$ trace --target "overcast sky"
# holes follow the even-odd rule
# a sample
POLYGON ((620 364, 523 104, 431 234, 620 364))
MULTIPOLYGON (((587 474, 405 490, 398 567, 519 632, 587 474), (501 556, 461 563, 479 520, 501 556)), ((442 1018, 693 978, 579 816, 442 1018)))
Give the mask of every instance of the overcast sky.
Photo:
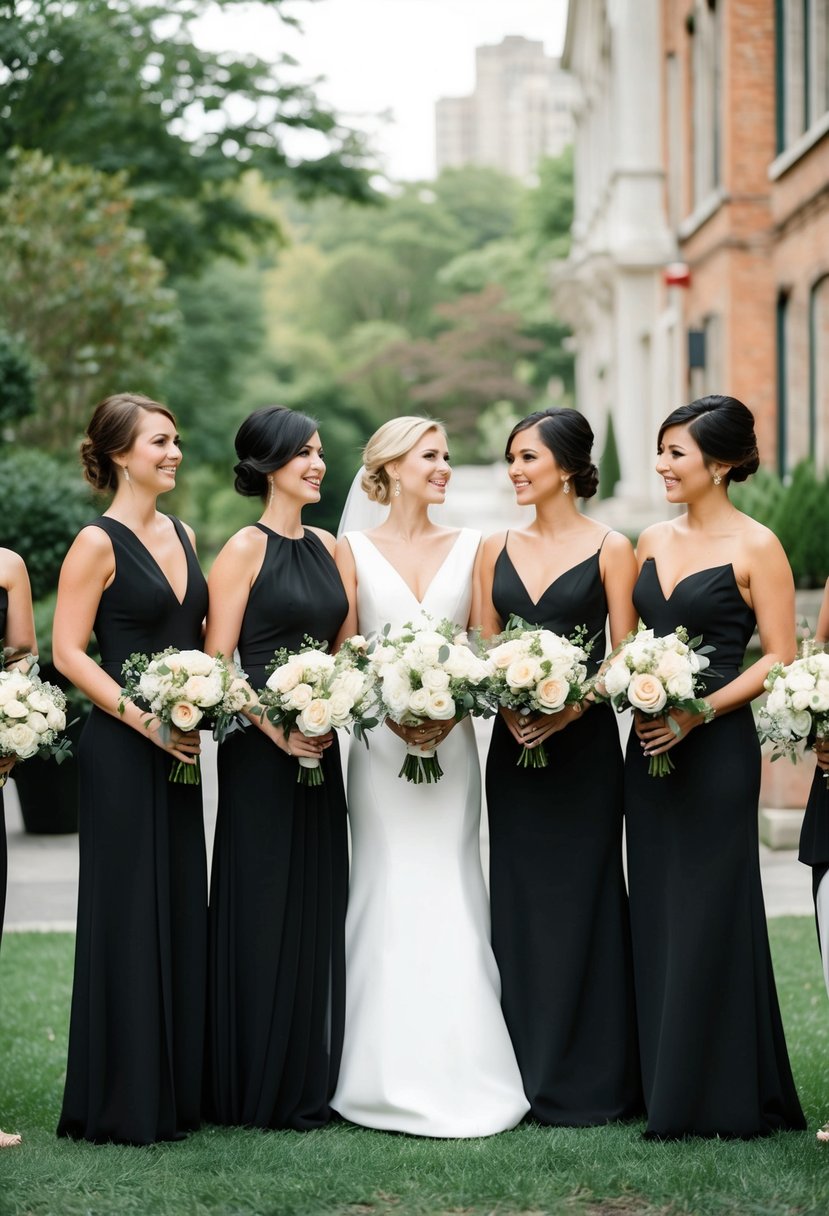
POLYGON ((303 77, 325 76, 318 94, 347 117, 351 125, 371 130, 387 172, 394 178, 418 178, 434 176, 434 102, 441 96, 467 94, 474 86, 474 47, 499 42, 510 33, 542 40, 549 55, 560 55, 563 43, 568 0, 318 0, 314 3, 292 0, 286 9, 301 20, 304 31, 299 37, 257 2, 205 17, 198 26, 198 41, 209 48, 254 51, 264 58, 286 50, 299 61, 303 77), (384 126, 370 117, 387 109, 393 113, 393 123, 384 126))

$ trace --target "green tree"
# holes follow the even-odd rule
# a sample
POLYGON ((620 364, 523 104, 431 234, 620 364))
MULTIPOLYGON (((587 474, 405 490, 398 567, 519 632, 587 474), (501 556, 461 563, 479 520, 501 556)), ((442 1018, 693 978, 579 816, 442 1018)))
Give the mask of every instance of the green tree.
MULTIPOLYGON (((236 255, 251 241, 275 233, 275 218, 251 208, 236 187, 242 172, 256 168, 269 183, 286 183, 303 198, 330 193, 366 202, 374 198, 363 140, 316 97, 313 87, 296 81, 293 61, 285 54, 274 61, 202 50, 193 43, 192 23, 208 7, 204 0, 24 0, 0 0, 0 61, 5 77, 0 108, 0 166, 11 148, 39 149, 67 161, 127 175, 137 223, 145 231, 153 251, 174 273, 193 272, 217 254, 236 255), (322 146, 322 155, 302 157, 289 152, 285 136, 294 131, 312 131, 322 146)), ((283 11, 285 0, 262 0, 289 22, 296 21, 283 11)), ((231 7, 240 0, 214 0, 220 7, 231 7)))
POLYGON ((163 267, 148 251, 141 232, 132 227, 131 203, 124 195, 125 175, 110 176, 85 167, 73 167, 36 152, 13 155, 9 187, 0 197, 0 241, 4 262, 0 288, 0 322, 22 338, 42 373, 37 384, 38 411, 22 425, 22 434, 50 450, 59 450, 76 441, 95 399, 117 388, 156 393, 160 384, 178 316, 173 293, 163 287, 163 267))
POLYGON ((34 406, 34 371, 26 349, 7 332, 0 327, 0 427, 15 423, 33 411, 34 406))

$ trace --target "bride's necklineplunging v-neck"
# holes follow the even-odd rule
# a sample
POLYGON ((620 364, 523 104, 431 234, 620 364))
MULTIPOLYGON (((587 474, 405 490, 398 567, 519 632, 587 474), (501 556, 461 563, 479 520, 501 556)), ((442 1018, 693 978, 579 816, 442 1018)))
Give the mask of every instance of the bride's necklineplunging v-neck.
POLYGON ((431 591, 456 548, 464 532, 463 528, 459 529, 450 547, 429 581, 421 598, 419 598, 413 589, 394 564, 384 555, 382 551, 365 533, 361 533, 364 539, 379 556, 386 565, 391 569, 419 607, 423 607, 431 591))

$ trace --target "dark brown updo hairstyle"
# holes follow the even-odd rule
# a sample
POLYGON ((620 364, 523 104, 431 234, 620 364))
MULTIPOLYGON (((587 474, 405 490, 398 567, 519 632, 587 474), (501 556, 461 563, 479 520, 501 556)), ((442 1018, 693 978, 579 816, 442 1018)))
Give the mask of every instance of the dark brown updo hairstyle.
POLYGON ((598 471, 591 459, 594 434, 585 416, 575 409, 564 407, 551 407, 532 413, 516 424, 506 442, 505 455, 509 456, 514 438, 520 433, 536 425, 542 440, 564 472, 569 474, 573 489, 579 498, 588 498, 594 496, 598 487, 598 471))
POLYGON ((117 490, 118 476, 116 464, 112 457, 130 451, 143 413, 158 413, 164 415, 177 428, 176 419, 167 407, 141 394, 121 393, 106 397, 96 406, 79 450, 85 478, 97 491, 117 490))
POLYGON ((725 478, 726 482, 742 482, 757 470, 760 464, 754 425, 754 418, 747 406, 732 396, 708 395, 676 409, 663 421, 658 434, 658 446, 661 446, 665 430, 675 426, 685 426, 700 449, 706 464, 717 463, 730 466, 725 478))
POLYGON ((284 466, 303 449, 318 429, 318 424, 315 419, 282 406, 275 405, 260 408, 251 413, 240 426, 234 441, 239 462, 234 467, 236 491, 242 495, 267 499, 268 493, 267 475, 284 466))

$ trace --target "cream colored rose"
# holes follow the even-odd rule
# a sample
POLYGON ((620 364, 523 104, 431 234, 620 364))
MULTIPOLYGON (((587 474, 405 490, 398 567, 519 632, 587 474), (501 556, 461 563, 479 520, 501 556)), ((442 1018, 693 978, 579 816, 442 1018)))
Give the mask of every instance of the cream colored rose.
POLYGON ((274 670, 266 681, 266 687, 279 694, 289 692, 301 682, 302 676, 302 666, 294 660, 282 665, 274 670))
POLYGON ((496 670, 503 670, 509 667, 512 662, 525 653, 526 648, 524 644, 517 639, 512 639, 494 648, 488 652, 488 656, 496 670))
POLYGON ((184 684, 181 690, 181 698, 203 707, 210 707, 217 704, 222 699, 223 693, 221 678, 215 673, 208 675, 192 675, 184 684))
POLYGON ((549 675, 538 683, 535 690, 535 697, 540 708, 551 712, 559 710, 563 707, 569 690, 569 685, 567 681, 559 676, 549 675))
POLYGON ((455 703, 448 691, 439 691, 431 694, 429 700, 428 715, 431 719, 440 720, 449 720, 455 716, 456 708, 455 703))
POLYGON ((423 687, 431 692, 443 691, 448 688, 450 679, 449 675, 446 671, 439 667, 428 667, 421 673, 421 678, 423 687))
POLYGON ((684 700, 692 698, 694 693, 693 679, 690 673, 684 671, 671 676, 666 682, 666 688, 669 695, 675 698, 684 700))
POLYGON ((11 746, 12 751, 20 759, 26 759, 36 754, 39 744, 38 738, 33 730, 26 723, 17 722, 6 729, 5 736, 6 743, 11 746))
POLYGON ((65 729, 66 723, 66 717, 64 712, 55 706, 50 706, 45 715, 48 729, 59 732, 65 729))
POLYGON ((51 699, 41 688, 34 687, 27 698, 28 704, 30 709, 41 713, 46 714, 53 703, 51 699))
POLYGON ((632 676, 627 689, 627 695, 631 705, 647 713, 657 713, 665 706, 667 699, 666 693, 661 683, 654 675, 647 673, 637 673, 632 676))
POLYGON ((170 713, 171 723, 180 730, 187 732, 196 728, 203 717, 202 711, 188 701, 182 700, 173 705, 170 713))
POLYGON ((510 688, 519 689, 532 687, 538 680, 540 672, 540 663, 532 656, 524 656, 514 660, 506 669, 506 681, 510 688))
POLYGON ((663 681, 667 681, 671 677, 688 672, 688 664, 685 659, 673 650, 666 650, 661 656, 656 668, 656 673, 663 681))
POLYGON ((631 678, 631 673, 623 658, 619 656, 613 660, 601 677, 607 694, 612 697, 622 693, 627 688, 631 678))
POLYGON ((431 697, 430 691, 425 688, 421 688, 412 692, 409 697, 408 704, 409 711, 419 716, 428 716, 431 697))
POLYGON ((351 717, 351 713, 354 703, 351 697, 344 691, 336 691, 331 694, 328 701, 331 725, 335 727, 343 727, 347 725, 351 717))
POLYGON ((364 651, 368 648, 368 643, 365 637, 359 634, 356 634, 345 640, 354 649, 364 651))
POLYGON ((28 716, 28 710, 25 704, 15 699, 6 702, 4 709, 5 715, 9 718, 17 720, 25 720, 28 716))
POLYGON ((304 711, 313 699, 313 690, 309 684, 305 683, 298 683, 283 699, 286 709, 304 711))
POLYGON ((28 715, 27 724, 38 736, 43 736, 49 729, 48 722, 45 715, 37 711, 33 711, 28 715))
POLYGON ((215 660, 204 652, 199 650, 184 650, 175 655, 168 656, 165 661, 172 670, 183 670, 192 676, 197 675, 207 676, 214 671, 215 660))
POLYGON ((313 698, 297 717, 297 725, 304 735, 313 737, 327 733, 331 728, 331 713, 328 700, 320 698, 313 698))
POLYGON ((350 697, 353 703, 359 699, 365 691, 366 679, 362 673, 353 669, 347 669, 334 679, 331 692, 340 691, 350 697))

